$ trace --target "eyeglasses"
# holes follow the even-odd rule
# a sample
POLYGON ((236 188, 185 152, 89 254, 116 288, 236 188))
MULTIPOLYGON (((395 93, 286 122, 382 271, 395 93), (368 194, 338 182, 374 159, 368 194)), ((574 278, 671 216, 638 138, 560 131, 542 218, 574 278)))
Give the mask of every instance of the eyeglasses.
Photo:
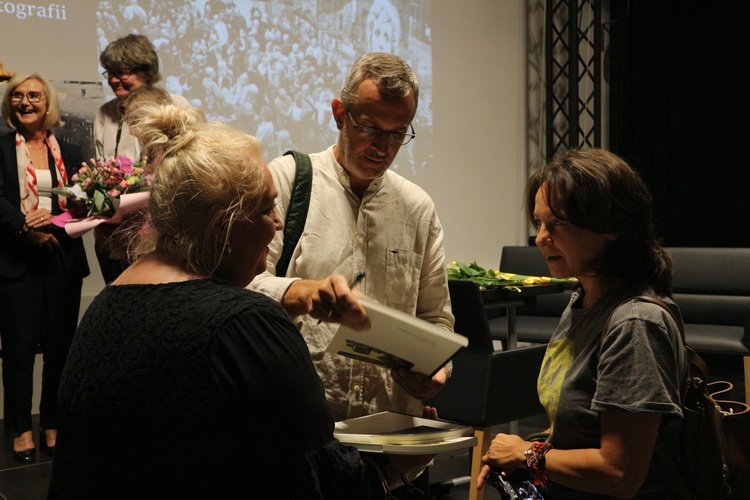
POLYGON ((114 78, 123 79, 127 79, 134 75, 140 68, 131 68, 133 69, 113 70, 106 70, 100 74, 106 79, 114 78))
POLYGON ((21 102, 25 97, 29 103, 33 104, 38 103, 42 100, 44 96, 42 92, 35 91, 31 91, 24 94, 20 92, 15 92, 11 94, 11 102, 21 102))
POLYGON ((359 125, 355 122, 350 112, 347 112, 354 128, 362 139, 371 141, 375 141, 382 137, 386 137, 390 146, 404 145, 410 142, 416 135, 413 127, 410 123, 409 126, 411 131, 410 133, 400 132, 387 132, 371 127, 359 125))

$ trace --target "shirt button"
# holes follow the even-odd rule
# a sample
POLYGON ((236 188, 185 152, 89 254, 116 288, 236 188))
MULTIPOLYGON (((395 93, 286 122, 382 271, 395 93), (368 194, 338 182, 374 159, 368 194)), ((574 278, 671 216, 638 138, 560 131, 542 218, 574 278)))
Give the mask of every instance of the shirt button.
POLYGON ((354 384, 353 389, 356 392, 360 392, 361 390, 361 386, 357 385, 355 385, 354 384))
POLYGON ((359 244, 363 244, 364 242, 364 238, 361 236, 357 236, 357 241, 359 244))

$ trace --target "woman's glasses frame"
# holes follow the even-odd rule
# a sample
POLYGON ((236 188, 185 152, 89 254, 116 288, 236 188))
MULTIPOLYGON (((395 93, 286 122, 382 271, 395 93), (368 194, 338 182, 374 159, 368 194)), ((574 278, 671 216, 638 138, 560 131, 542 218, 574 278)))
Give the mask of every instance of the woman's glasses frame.
POLYGON ((25 97, 29 103, 34 104, 38 103, 42 101, 44 97, 43 93, 39 91, 30 91, 25 94, 21 92, 13 92, 10 99, 12 103, 17 103, 22 102, 25 97))
POLYGON ((133 68, 118 70, 106 70, 101 73, 102 77, 108 80, 111 78, 116 78, 122 80, 127 80, 142 69, 137 67, 133 68))

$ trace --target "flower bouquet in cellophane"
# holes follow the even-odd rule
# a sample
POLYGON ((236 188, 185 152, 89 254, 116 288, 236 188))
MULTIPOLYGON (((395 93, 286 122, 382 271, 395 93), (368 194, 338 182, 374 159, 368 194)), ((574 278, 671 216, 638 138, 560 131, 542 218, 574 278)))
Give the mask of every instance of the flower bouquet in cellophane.
POLYGON ((126 156, 106 159, 91 159, 88 163, 84 162, 71 179, 72 185, 61 189, 56 187, 53 192, 67 197, 66 212, 54 218, 52 222, 66 229, 69 235, 76 237, 81 235, 103 222, 118 224, 125 218, 146 206, 148 202, 148 189, 152 185, 154 177, 146 167, 145 157, 135 164, 126 156))

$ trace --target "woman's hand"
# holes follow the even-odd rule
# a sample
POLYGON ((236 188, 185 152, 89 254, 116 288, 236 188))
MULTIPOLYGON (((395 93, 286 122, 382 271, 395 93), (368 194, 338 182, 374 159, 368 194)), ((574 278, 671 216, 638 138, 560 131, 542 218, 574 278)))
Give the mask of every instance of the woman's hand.
POLYGON ((500 433, 493 439, 487 452, 482 458, 482 462, 502 469, 507 472, 511 472, 517 468, 526 466, 526 461, 524 453, 533 443, 523 440, 520 436, 500 433))
POLYGON ((31 229, 26 234, 27 238, 33 245, 41 247, 45 247, 51 253, 59 246, 59 242, 51 233, 47 233, 42 231, 38 231, 31 229))
POLYGON ((51 221, 52 216, 48 209, 40 208, 26 214, 25 221, 25 225, 26 229, 25 233, 27 238, 33 245, 47 248, 51 253, 59 246, 59 242, 49 231, 54 227, 51 221))
POLYGON ((48 209, 40 208, 30 212, 26 214, 25 223, 29 228, 37 230, 45 228, 51 225, 51 220, 52 216, 48 209))
POLYGON ((524 452, 533 444, 516 435, 500 434, 496 436, 491 443, 487 453, 482 457, 482 461, 485 465, 481 469, 477 482, 477 488, 482 488, 486 479, 490 472, 492 467, 501 469, 503 472, 512 473, 515 469, 527 466, 524 452))

